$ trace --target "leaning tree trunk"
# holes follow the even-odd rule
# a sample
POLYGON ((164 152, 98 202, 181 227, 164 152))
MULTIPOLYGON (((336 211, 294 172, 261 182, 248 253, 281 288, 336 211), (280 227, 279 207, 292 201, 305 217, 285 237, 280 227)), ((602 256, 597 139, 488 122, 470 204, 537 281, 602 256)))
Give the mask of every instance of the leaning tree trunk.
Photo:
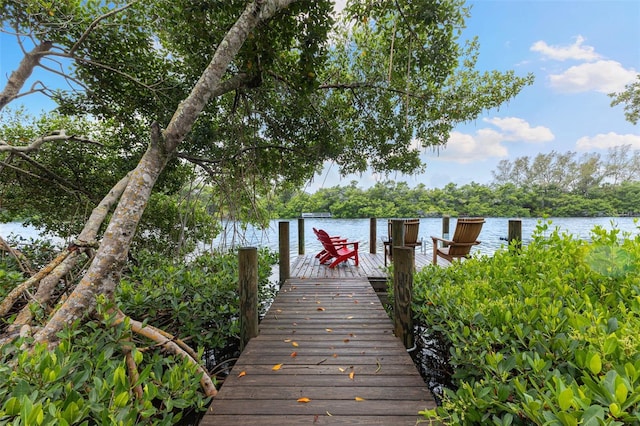
POLYGON ((178 107, 166 129, 161 133, 158 125, 154 124, 151 130, 151 144, 132 173, 129 182, 118 204, 91 265, 71 295, 46 324, 35 336, 37 342, 56 342, 56 334, 69 324, 95 310, 97 296, 102 294, 112 297, 119 282, 121 273, 126 261, 131 242, 157 179, 169 160, 188 133, 209 99, 233 89, 233 84, 242 84, 242 78, 230 78, 223 82, 222 78, 250 32, 259 24, 297 0, 257 0, 249 4, 218 46, 210 63, 188 96, 178 107))

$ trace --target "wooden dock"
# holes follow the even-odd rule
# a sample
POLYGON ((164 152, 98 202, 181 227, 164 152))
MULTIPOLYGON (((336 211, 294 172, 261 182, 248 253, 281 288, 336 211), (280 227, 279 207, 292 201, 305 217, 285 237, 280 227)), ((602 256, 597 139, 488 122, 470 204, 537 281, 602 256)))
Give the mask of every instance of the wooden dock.
POLYGON ((382 255, 362 255, 360 267, 356 268, 349 262, 329 271, 311 255, 296 258, 291 269, 292 278, 286 281, 260 326, 260 334, 249 342, 200 424, 205 425, 297 425, 304 424, 397 425, 415 425, 419 418, 418 411, 436 407, 434 399, 400 340, 393 335, 393 325, 367 277, 382 276, 382 255))
MULTIPOLYGON (((359 267, 354 267, 351 261, 343 263, 332 269, 319 263, 314 254, 304 255, 299 256, 293 259, 290 273, 291 277, 298 278, 352 278, 359 277, 373 279, 381 279, 386 280, 387 274, 384 264, 384 255, 380 253, 375 254, 367 253, 359 253, 360 263, 359 267)), ((430 264, 432 260, 432 253, 425 254, 415 251, 415 264, 416 270, 420 270, 426 265, 430 264)), ((438 260, 440 266, 445 266, 450 263, 440 257, 438 260)))

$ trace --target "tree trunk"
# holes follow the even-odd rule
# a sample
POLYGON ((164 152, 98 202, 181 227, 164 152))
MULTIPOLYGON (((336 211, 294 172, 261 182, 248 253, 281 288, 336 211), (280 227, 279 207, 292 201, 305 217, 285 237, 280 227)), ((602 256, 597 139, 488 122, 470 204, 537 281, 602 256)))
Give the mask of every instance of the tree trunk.
POLYGON ((171 157, 190 130, 198 116, 210 98, 223 94, 229 85, 222 82, 222 78, 250 32, 260 23, 295 1, 296 0, 257 0, 249 4, 218 46, 210 63, 188 96, 178 107, 162 135, 158 124, 153 124, 151 131, 151 144, 132 173, 128 184, 111 219, 95 257, 88 270, 68 299, 35 336, 36 341, 56 343, 56 334, 69 324, 86 315, 92 314, 96 307, 96 297, 103 294, 112 299, 116 287, 119 283, 122 269, 126 262, 131 242, 157 179, 171 157))

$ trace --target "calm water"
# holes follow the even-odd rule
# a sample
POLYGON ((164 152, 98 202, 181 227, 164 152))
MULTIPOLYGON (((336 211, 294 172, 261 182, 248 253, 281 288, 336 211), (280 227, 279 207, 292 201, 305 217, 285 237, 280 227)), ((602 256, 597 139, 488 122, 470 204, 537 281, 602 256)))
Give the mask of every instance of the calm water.
MULTIPOLYGON (((213 242, 201 245, 201 249, 237 246, 267 247, 278 252, 278 230, 280 222, 289 222, 291 257, 298 254, 298 219, 291 220, 273 220, 265 231, 250 226, 244 231, 236 223, 228 223, 225 232, 213 242)), ((304 223, 304 233, 305 253, 311 254, 319 251, 321 247, 313 232, 313 228, 324 229, 331 235, 339 235, 351 240, 360 241, 360 251, 369 252, 370 219, 345 219, 305 218, 304 223)), ((591 231, 596 224, 606 229, 617 228, 635 235, 640 231, 634 218, 622 217, 624 218, 551 218, 551 229, 556 227, 580 239, 589 239, 591 231)), ((487 218, 479 238, 482 243, 472 250, 490 255, 506 243, 501 238, 507 238, 509 218, 487 218)), ((442 218, 423 218, 420 222, 419 238, 424 240, 423 249, 430 250, 431 244, 430 235, 442 236, 442 218)), ((5 238, 12 233, 28 238, 38 238, 38 232, 15 222, 0 224, 0 236, 5 238)), ((533 218, 523 218, 522 223, 523 242, 527 243, 538 223, 539 219, 533 218)), ((387 219, 377 219, 377 252, 382 253, 381 237, 387 237, 387 219)), ((455 229, 456 218, 451 218, 450 223, 450 232, 455 229)))
MULTIPOLYGON (((343 219, 305 218, 304 223, 304 231, 305 253, 310 254, 319 251, 321 247, 313 232, 312 228, 324 229, 331 235, 339 235, 351 240, 360 241, 359 249, 364 252, 369 252, 370 219, 343 219)), ((279 222, 289 222, 291 256, 298 254, 298 219, 291 220, 272 220, 269 229, 264 231, 250 227, 242 238, 229 226, 226 238, 222 236, 213 242, 214 247, 225 241, 227 245, 266 247, 278 251, 278 234, 279 222)), ((589 239, 591 231, 596 224, 606 229, 616 228, 636 235, 640 232, 634 218, 548 218, 551 222, 550 230, 557 228, 572 235, 576 238, 589 239)), ((506 243, 502 238, 507 238, 509 218, 487 218, 479 237, 481 244, 472 250, 490 255, 506 243)), ((442 218, 424 218, 420 220, 419 239, 424 240, 423 249, 431 250, 431 235, 442 236, 442 218)), ((525 217, 522 221, 522 232, 524 245, 529 241, 540 219, 525 217)), ((381 238, 387 237, 387 219, 377 219, 377 240, 376 247, 378 254, 383 252, 381 238)), ((455 229, 456 219, 450 218, 450 233, 455 229)))

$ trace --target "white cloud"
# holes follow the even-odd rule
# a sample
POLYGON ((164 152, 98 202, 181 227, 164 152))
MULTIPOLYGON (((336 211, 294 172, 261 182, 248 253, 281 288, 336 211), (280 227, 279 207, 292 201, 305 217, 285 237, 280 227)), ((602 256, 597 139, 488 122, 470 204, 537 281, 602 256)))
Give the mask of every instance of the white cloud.
POLYGON ((495 126, 498 130, 491 128, 483 128, 478 130, 473 134, 468 134, 456 131, 452 132, 446 146, 438 150, 438 154, 431 157, 433 159, 464 164, 498 158, 508 157, 508 151, 504 142, 523 142, 534 143, 547 142, 554 139, 553 133, 547 128, 543 126, 532 127, 528 122, 520 118, 513 117, 495 118, 485 118, 484 121, 495 126))
POLYGON ((596 136, 590 137, 586 136, 579 139, 576 143, 576 149, 580 151, 605 150, 613 147, 625 145, 631 145, 632 149, 636 150, 640 149, 640 135, 628 134, 619 134, 612 132, 605 134, 597 134, 596 136))
POLYGON ((561 74, 553 74, 549 76, 551 86, 561 92, 574 93, 592 91, 604 93, 618 92, 624 90, 625 85, 634 81, 638 72, 632 69, 625 69, 619 62, 611 60, 602 60, 596 62, 583 64, 575 66, 569 68, 561 74))
POLYGON ((474 135, 467 134, 456 131, 452 132, 448 141, 446 147, 440 148, 437 155, 429 156, 434 159, 464 164, 473 163, 486 160, 492 158, 501 158, 506 157, 508 153, 506 148, 501 145, 501 136, 499 133, 489 129, 481 129, 474 135))
POLYGON ((484 121, 494 125, 502 131, 502 136, 505 141, 547 142, 553 140, 554 136, 549 128, 541 126, 532 127, 528 122, 520 118, 512 117, 499 118, 498 116, 493 118, 485 118, 484 121))
POLYGON ((564 46, 555 46, 549 45, 544 41, 537 41, 529 48, 532 51, 541 53, 545 58, 562 61, 567 60, 593 61, 599 59, 600 55, 595 52, 595 48, 591 46, 583 45, 585 39, 579 34, 572 45, 564 46))
POLYGON ((336 0, 334 6, 334 10, 335 14, 339 14, 345 8, 347 0, 336 0))

